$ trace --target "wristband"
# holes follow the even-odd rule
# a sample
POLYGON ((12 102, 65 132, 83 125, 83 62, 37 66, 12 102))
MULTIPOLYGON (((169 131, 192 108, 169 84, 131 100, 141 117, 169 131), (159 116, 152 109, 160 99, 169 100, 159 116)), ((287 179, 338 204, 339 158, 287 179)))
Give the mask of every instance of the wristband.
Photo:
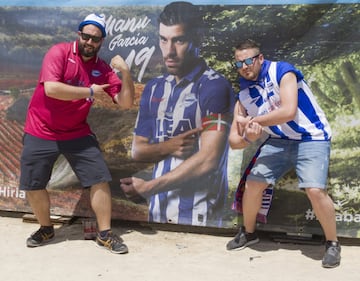
POLYGON ((92 87, 88 88, 90 89, 90 98, 93 98, 94 94, 94 89, 93 91, 92 87))

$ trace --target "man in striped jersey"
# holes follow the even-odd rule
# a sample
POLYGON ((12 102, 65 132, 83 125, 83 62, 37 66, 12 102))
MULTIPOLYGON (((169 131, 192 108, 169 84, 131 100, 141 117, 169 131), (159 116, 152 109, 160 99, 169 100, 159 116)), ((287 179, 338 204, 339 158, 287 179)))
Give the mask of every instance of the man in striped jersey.
POLYGON ((263 191, 269 184, 273 184, 291 168, 295 168, 299 182, 299 188, 304 189, 312 205, 314 211, 323 229, 326 240, 326 250, 322 263, 323 267, 337 267, 340 263, 340 247, 337 236, 334 205, 326 190, 330 151, 331 129, 324 113, 316 101, 301 72, 292 65, 286 62, 276 62, 265 60, 258 44, 252 40, 245 40, 236 47, 235 54, 235 66, 240 77, 240 90, 237 103, 234 110, 234 116, 229 138, 230 146, 235 149, 241 149, 259 138, 264 130, 269 136, 262 146, 259 154, 251 170, 247 176, 243 198, 243 218, 244 224, 234 239, 228 242, 227 246, 228 250, 244 248, 259 241, 255 233, 256 217, 260 208, 263 191))
POLYGON ((142 94, 139 111, 134 132, 132 156, 135 161, 155 162, 152 179, 147 181, 136 177, 121 179, 121 187, 129 197, 139 194, 149 199, 149 221, 155 222, 207 226, 221 226, 224 206, 228 189, 227 174, 228 135, 233 107, 234 94, 230 83, 221 75, 207 66, 198 53, 202 17, 196 6, 186 2, 173 2, 165 7, 159 17, 159 42, 167 73, 148 82, 142 94))

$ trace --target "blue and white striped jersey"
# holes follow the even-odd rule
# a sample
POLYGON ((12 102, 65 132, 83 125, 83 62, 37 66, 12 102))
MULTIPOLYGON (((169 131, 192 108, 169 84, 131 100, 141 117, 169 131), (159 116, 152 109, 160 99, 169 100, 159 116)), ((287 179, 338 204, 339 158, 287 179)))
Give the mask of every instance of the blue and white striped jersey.
POLYGON ((247 111, 248 115, 253 116, 264 115, 278 108, 281 102, 279 92, 279 87, 281 79, 286 72, 292 72, 296 75, 298 83, 298 110, 295 118, 289 122, 275 126, 264 127, 264 130, 272 137, 295 140, 309 141, 312 140, 331 140, 331 129, 328 121, 323 111, 318 104, 311 90, 305 81, 302 73, 292 65, 286 62, 274 62, 265 60, 262 66, 261 72, 257 81, 249 81, 242 78, 239 80, 241 89, 238 96, 239 100, 247 111))
MULTIPOLYGON (((150 143, 157 143, 164 142, 177 135, 189 130, 201 127, 211 130, 223 130, 228 133, 230 124, 224 119, 224 115, 231 113, 234 102, 234 95, 231 85, 223 76, 211 69, 201 60, 194 70, 177 84, 173 75, 164 75, 153 79, 146 84, 141 98, 139 110, 134 131, 134 134, 148 138, 150 143)), ((149 200, 149 221, 158 222, 194 225, 221 226, 221 215, 225 202, 228 189, 227 172, 227 165, 228 145, 223 153, 220 165, 215 173, 174 189, 154 195, 149 200)), ((153 178, 159 177, 174 169, 182 163, 182 159, 170 156, 154 165, 153 178)))

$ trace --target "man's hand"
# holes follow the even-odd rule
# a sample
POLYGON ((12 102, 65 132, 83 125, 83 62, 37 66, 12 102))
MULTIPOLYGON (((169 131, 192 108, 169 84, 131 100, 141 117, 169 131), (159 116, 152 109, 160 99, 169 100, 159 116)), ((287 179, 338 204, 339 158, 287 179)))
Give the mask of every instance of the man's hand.
POLYGON ((140 196, 144 198, 147 196, 148 189, 147 191, 146 187, 146 181, 140 178, 133 177, 130 177, 126 178, 120 179, 120 187, 123 191, 128 199, 132 199, 137 198, 140 196))
POLYGON ((244 116, 240 114, 239 114, 235 116, 236 124, 237 122, 237 127, 238 135, 242 137, 248 142, 253 142, 257 140, 257 139, 261 137, 263 131, 262 126, 253 120, 253 117, 248 116, 244 116))
POLYGON ((244 132, 242 136, 248 141, 253 142, 260 138, 262 134, 263 130, 262 126, 256 122, 249 120, 245 126, 245 128, 244 132))
POLYGON ((248 126, 252 118, 250 116, 246 116, 246 117, 240 114, 239 114, 234 117, 236 122, 238 135, 241 136, 244 134, 246 126, 248 126))
POLYGON ((92 84, 91 87, 94 93, 94 97, 93 97, 94 99, 96 95, 101 95, 108 94, 105 91, 106 88, 110 86, 110 84, 96 85, 98 84, 92 84))
POLYGON ((110 64, 112 68, 116 69, 116 70, 121 72, 121 73, 125 71, 129 71, 129 67, 128 66, 124 60, 120 55, 115 55, 111 60, 110 64))
POLYGON ((196 150, 199 138, 199 133, 201 130, 200 128, 197 128, 193 129, 178 135, 172 138, 167 141, 167 145, 170 146, 170 151, 174 151, 171 154, 172 156, 177 157, 181 159, 186 159, 192 155, 193 155, 194 151, 196 150))

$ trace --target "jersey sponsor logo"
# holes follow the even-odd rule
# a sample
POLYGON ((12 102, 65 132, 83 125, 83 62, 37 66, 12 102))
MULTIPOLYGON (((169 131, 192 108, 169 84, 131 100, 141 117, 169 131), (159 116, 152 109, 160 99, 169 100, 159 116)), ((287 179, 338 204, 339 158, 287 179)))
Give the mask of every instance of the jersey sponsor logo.
POLYGON ((187 94, 184 100, 184 106, 187 107, 188 107, 197 102, 197 100, 194 93, 190 93, 188 94, 187 94))
POLYGON ((184 119, 177 122, 177 125, 175 129, 174 126, 174 122, 172 118, 169 119, 165 118, 161 118, 163 119, 158 119, 156 120, 157 124, 156 128, 156 137, 158 140, 161 139, 167 139, 185 132, 192 129, 191 123, 189 119, 184 119))

